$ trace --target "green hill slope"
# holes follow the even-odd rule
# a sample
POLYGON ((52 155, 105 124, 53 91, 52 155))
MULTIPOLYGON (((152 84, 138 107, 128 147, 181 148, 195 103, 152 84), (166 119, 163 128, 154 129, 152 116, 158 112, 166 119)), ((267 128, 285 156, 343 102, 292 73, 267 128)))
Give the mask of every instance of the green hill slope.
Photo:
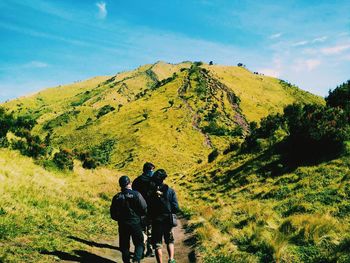
POLYGON ((350 182, 349 174, 350 170, 350 149, 348 144, 347 153, 338 158, 317 163, 292 167, 285 166, 279 153, 269 149, 256 153, 240 154, 236 151, 221 156, 213 163, 205 164, 189 173, 192 177, 177 178, 174 183, 179 185, 189 193, 186 203, 188 210, 192 215, 191 224, 194 230, 207 258, 207 262, 349 262, 350 200, 349 192, 350 182))
POLYGON ((78 164, 73 172, 50 172, 35 164, 31 158, 21 156, 18 152, 5 149, 0 149, 0 247, 0 262, 57 262, 58 258, 51 255, 60 255, 70 259, 79 258, 79 251, 85 252, 87 258, 93 247, 73 240, 110 240, 116 238, 116 224, 111 222, 108 208, 112 197, 117 190, 117 172, 104 169, 92 171, 82 169, 78 164))
MULTIPOLYGON (((187 62, 176 64, 158 62, 110 77, 98 77, 88 80, 44 90, 30 96, 19 98, 1 105, 16 116, 30 116, 37 121, 31 133, 39 136, 51 150, 44 157, 50 159, 61 148, 70 148, 77 158, 87 154, 95 159, 106 169, 85 170, 77 160, 73 172, 62 172, 48 171, 16 152, 4 149, 0 151, 1 172, 0 179, 5 182, 2 192, 1 209, 1 236, 5 244, 1 251, 9 260, 22 261, 27 253, 32 253, 28 261, 52 260, 44 251, 72 251, 67 240, 69 233, 85 240, 105 239, 114 231, 108 217, 108 209, 116 179, 112 171, 127 173, 133 178, 138 175, 144 161, 152 161, 160 168, 165 168, 170 174, 168 182, 175 187, 185 215, 191 215, 189 228, 196 232, 197 244, 206 262, 297 262, 330 259, 330 251, 346 262, 347 258, 343 252, 348 240, 342 231, 348 231, 348 199, 342 201, 341 197, 347 198, 348 178, 343 173, 348 171, 348 156, 307 167, 296 167, 285 169, 278 154, 268 147, 258 153, 238 153, 238 146, 249 132, 249 122, 258 121, 269 114, 282 112, 285 106, 294 102, 324 104, 324 100, 278 79, 252 73, 247 68, 187 62)), ((16 135, 35 140, 18 127, 16 131, 9 132, 6 138, 16 140, 16 135)), ((36 163, 45 164, 45 160, 39 159, 36 163)))
POLYGON ((172 172, 185 170, 197 163, 203 162, 214 148, 223 149, 232 141, 232 136, 246 133, 248 121, 257 120, 273 112, 280 112, 285 105, 294 102, 310 102, 323 103, 323 99, 290 86, 274 78, 254 74, 242 67, 204 65, 188 62, 177 64, 158 62, 154 64, 142 66, 135 70, 121 73, 111 77, 98 77, 70 85, 47 89, 30 96, 17 99, 3 105, 17 115, 29 114, 35 117, 38 123, 32 131, 44 138, 49 134, 51 143, 57 148, 64 147, 79 151, 92 151, 107 144, 112 146, 108 153, 111 157, 105 164, 128 171, 134 171, 146 160, 152 160, 172 172))

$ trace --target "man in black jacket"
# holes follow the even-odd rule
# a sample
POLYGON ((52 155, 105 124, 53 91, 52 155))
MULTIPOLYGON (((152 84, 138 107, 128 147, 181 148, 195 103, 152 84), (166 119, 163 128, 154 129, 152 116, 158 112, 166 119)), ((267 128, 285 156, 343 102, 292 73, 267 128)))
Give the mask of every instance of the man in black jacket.
MULTIPOLYGON (((134 180, 132 186, 133 189, 141 193, 141 194, 146 201, 147 205, 148 203, 148 197, 150 190, 150 185, 153 173, 153 172, 155 168, 154 164, 150 163, 151 162, 146 162, 143 167, 143 173, 134 180)), ((144 219, 144 227, 143 231, 147 237, 146 244, 147 248, 145 256, 154 256, 154 253, 152 249, 151 242, 151 224, 150 220, 148 216, 147 215, 144 219)))
POLYGON ((147 205, 144 199, 140 193, 131 189, 131 182, 128 176, 121 176, 119 180, 119 184, 121 188, 121 192, 114 196, 112 202, 110 209, 110 212, 112 219, 118 221, 119 231, 119 243, 120 249, 122 253, 123 263, 130 263, 130 237, 131 235, 135 248, 133 262, 140 262, 143 255, 144 246, 143 245, 143 237, 141 221, 141 216, 144 216, 147 212, 147 205))
POLYGON ((153 189, 151 192, 148 205, 149 205, 149 214, 152 221, 152 237, 153 245, 156 251, 156 258, 158 263, 162 263, 162 241, 163 237, 167 245, 167 249, 169 256, 169 263, 175 263, 174 256, 174 239, 172 231, 173 226, 173 214, 176 214, 179 210, 177 198, 174 190, 167 185, 163 183, 164 180, 167 176, 166 171, 162 169, 158 169, 154 174, 152 178, 152 182, 153 189))

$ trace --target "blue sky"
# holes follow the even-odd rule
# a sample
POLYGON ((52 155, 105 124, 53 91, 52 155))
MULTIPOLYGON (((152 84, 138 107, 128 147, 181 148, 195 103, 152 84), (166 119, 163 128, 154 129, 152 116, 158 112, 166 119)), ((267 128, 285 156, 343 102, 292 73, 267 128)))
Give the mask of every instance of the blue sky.
POLYGON ((118 72, 135 68, 140 65, 161 60, 174 63, 186 60, 212 62, 219 64, 235 65, 239 62, 246 64, 249 69, 284 79, 293 83, 304 89, 323 96, 327 95, 328 91, 350 78, 350 1, 324 1, 320 0, 296 1, 282 1, 206 0, 156 0, 152 1, 90 0, 0 0, 0 101, 28 94, 47 87, 68 83, 98 75, 112 75, 118 72))

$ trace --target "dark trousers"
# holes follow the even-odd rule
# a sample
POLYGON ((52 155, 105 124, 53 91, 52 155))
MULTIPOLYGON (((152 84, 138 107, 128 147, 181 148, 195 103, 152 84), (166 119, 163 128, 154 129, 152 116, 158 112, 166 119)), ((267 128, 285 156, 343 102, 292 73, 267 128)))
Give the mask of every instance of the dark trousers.
POLYGON ((119 243, 120 249, 122 253, 122 258, 124 263, 129 263, 130 261, 130 237, 132 237, 132 240, 134 244, 135 248, 133 260, 135 262, 140 262, 141 259, 143 255, 144 247, 144 241, 141 224, 131 224, 119 223, 119 243))

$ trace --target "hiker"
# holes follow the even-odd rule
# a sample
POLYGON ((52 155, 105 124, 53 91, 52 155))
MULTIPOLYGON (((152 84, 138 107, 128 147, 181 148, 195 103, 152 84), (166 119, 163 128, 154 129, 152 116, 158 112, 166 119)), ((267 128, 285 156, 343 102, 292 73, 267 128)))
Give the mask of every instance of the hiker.
MULTIPOLYGON (((146 202, 148 206, 148 197, 150 190, 150 185, 152 176, 154 172, 155 166, 155 165, 149 162, 146 162, 143 166, 143 171, 142 175, 139 176, 133 181, 132 188, 140 193, 146 201, 146 202)), ((145 244, 146 242, 146 247, 147 249, 145 255, 145 257, 149 256, 154 257, 154 254, 151 243, 151 224, 149 216, 145 215, 147 216, 143 218, 143 231, 147 238, 145 244)))
POLYGON ((130 263, 130 237, 131 235, 135 248, 133 262, 140 262, 143 255, 144 247, 144 239, 142 231, 141 216, 144 216, 147 212, 147 205, 143 197, 139 192, 132 190, 131 186, 131 182, 128 176, 121 176, 119 179, 119 184, 121 188, 121 192, 117 194, 113 197, 112 203, 110 208, 110 212, 112 219, 118 221, 119 231, 119 246, 122 253, 122 258, 124 263, 130 263))
POLYGON ((175 263, 174 254, 174 239, 172 231, 172 228, 177 225, 176 213, 179 211, 178 202, 176 196, 175 191, 167 185, 163 183, 164 179, 167 177, 166 170, 160 169, 156 171, 152 177, 152 185, 153 189, 149 199, 149 213, 152 223, 152 240, 154 248, 156 252, 156 258, 158 263, 162 263, 162 242, 163 236, 167 247, 169 259, 168 263, 175 263))

